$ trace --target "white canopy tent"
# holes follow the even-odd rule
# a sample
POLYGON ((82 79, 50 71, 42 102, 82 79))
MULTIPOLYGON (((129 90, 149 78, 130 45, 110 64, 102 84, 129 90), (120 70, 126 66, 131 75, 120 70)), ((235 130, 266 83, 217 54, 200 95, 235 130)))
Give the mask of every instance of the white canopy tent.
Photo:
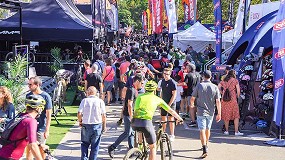
MULTIPOLYGON (((196 22, 195 24, 186 30, 178 33, 173 36, 173 43, 175 47, 181 48, 182 51, 184 51, 189 47, 187 46, 192 46, 195 51, 199 52, 203 52, 208 44, 212 44, 213 48, 215 48, 215 33, 214 33, 209 30, 199 22, 196 22)), ((223 48, 225 48, 225 49, 231 46, 232 45, 232 41, 227 38, 228 39, 223 40, 223 48)))

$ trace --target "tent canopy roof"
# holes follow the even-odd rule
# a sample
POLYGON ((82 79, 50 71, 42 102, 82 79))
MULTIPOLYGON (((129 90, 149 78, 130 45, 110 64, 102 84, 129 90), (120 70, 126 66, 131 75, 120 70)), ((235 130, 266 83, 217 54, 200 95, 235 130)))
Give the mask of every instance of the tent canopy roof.
MULTIPOLYGON (((70 0, 33 0, 31 3, 22 8, 23 40, 44 41, 81 41, 92 40, 92 24, 87 19, 83 19, 78 11, 74 9, 74 6, 70 5, 70 0)), ((14 15, 0 22, 0 39, 13 40, 19 40, 19 35, 1 34, 1 32, 6 31, 11 31, 20 30, 20 16, 19 12, 14 15)))
POLYGON ((181 40, 185 40, 202 41, 215 41, 215 35, 214 33, 210 31, 199 22, 196 22, 196 23, 186 30, 178 33, 175 36, 174 34, 174 39, 181 40))

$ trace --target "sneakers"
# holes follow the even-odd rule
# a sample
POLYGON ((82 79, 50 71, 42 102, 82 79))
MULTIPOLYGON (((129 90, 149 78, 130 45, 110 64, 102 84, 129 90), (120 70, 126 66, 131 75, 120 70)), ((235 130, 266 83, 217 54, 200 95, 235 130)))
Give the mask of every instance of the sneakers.
POLYGON ((169 135, 169 138, 172 143, 175 139, 175 136, 173 135, 169 135))
POLYGON ((238 131, 239 132, 235 132, 235 136, 243 136, 245 134, 243 133, 242 133, 238 131))
POLYGON ((229 132, 228 131, 224 131, 223 135, 224 134, 225 135, 229 135, 229 132))
POLYGON ((110 158, 114 158, 114 150, 112 146, 110 146, 112 145, 108 146, 108 153, 110 157, 110 158))
POLYGON ((187 125, 191 127, 196 127, 197 125, 197 123, 192 121, 187 125))
POLYGON ((203 153, 200 158, 206 158, 208 154, 207 152, 203 152, 203 153))

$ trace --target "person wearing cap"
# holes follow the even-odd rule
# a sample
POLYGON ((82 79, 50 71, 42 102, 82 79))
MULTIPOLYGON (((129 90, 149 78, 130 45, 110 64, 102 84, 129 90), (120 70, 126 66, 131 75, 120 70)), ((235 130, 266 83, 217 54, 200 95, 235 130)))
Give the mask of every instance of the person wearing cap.
POLYGON ((220 92, 218 87, 210 81, 210 80, 212 76, 211 71, 207 70, 202 73, 202 75, 203 81, 196 86, 192 94, 191 100, 190 103, 190 107, 192 108, 196 107, 194 105, 195 100, 197 100, 197 119, 198 127, 200 131, 200 138, 202 146, 203 152, 203 153, 200 158, 205 158, 208 154, 208 146, 210 135, 210 131, 215 111, 215 106, 217 107, 217 111, 216 120, 218 123, 221 119, 221 104, 220 99, 221 97, 220 92))

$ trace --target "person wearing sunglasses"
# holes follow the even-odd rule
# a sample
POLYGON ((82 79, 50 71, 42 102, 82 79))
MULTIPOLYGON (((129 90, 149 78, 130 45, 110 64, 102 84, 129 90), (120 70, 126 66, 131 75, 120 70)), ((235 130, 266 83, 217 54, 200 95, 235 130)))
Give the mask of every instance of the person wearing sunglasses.
MULTIPOLYGON (((172 70, 168 68, 164 68, 163 73, 163 79, 159 83, 160 85, 158 90, 160 91, 160 96, 174 111, 176 108, 176 104, 175 100, 176 100, 177 89, 176 82, 170 77, 172 72, 172 70)), ((174 119, 174 117, 165 110, 162 107, 161 109, 161 120, 163 121, 167 121, 167 117, 168 117, 168 121, 173 121, 174 119)), ((169 123, 170 131, 170 135, 169 137, 171 141, 174 141, 175 137, 174 134, 175 124, 173 123, 169 123)), ((163 124, 163 127, 165 131, 166 129, 166 124, 163 124)))

